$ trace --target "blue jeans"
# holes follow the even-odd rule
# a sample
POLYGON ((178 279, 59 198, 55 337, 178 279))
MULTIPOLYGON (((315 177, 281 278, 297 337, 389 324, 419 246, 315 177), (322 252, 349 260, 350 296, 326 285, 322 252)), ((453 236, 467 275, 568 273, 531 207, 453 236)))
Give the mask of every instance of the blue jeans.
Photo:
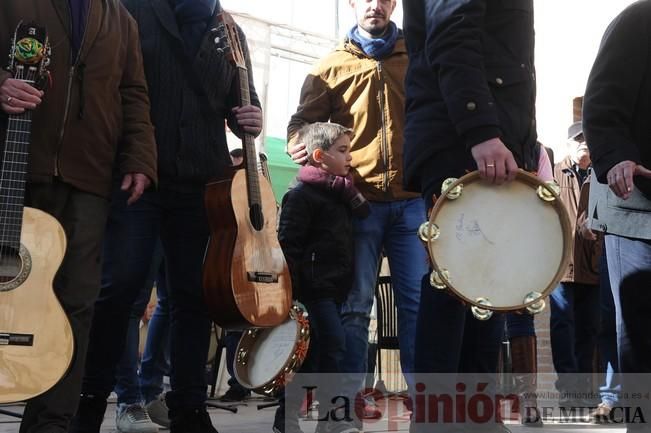
MULTIPOLYGON (((334 396, 339 395, 337 381, 333 379, 336 373, 341 378, 343 358, 348 356, 345 346, 345 334, 341 319, 340 306, 332 299, 322 299, 305 303, 310 327, 310 343, 306 358, 299 371, 303 374, 316 374, 316 382, 318 386, 317 393, 322 396, 319 407, 319 413, 323 415, 331 409, 330 402, 334 396), (320 377, 318 373, 324 373, 320 377)), ((282 412, 287 410, 285 416, 295 419, 302 400, 302 396, 304 391, 299 383, 303 379, 299 375, 299 380, 288 384, 284 391, 280 393, 279 400, 280 406, 278 411, 282 412)))
POLYGON ((599 323, 599 297, 598 286, 594 285, 566 282, 562 282, 550 295, 550 337, 552 349, 552 358, 555 369, 558 374, 556 385, 557 389, 562 392, 591 391, 588 383, 584 383, 589 378, 587 374, 576 375, 575 373, 591 373, 593 369, 592 362, 595 349, 599 323))
POLYGON ((389 202, 371 202, 371 213, 368 218, 354 221, 355 261, 354 265, 355 273, 353 286, 342 308, 343 325, 346 336, 346 356, 341 367, 349 379, 345 391, 349 395, 355 394, 363 385, 367 368, 368 340, 370 318, 381 255, 384 250, 389 262, 398 312, 398 328, 401 366, 409 387, 413 386, 414 347, 415 343, 414 339, 419 302, 420 278, 427 270, 428 265, 427 252, 417 235, 418 227, 425 221, 426 213, 423 201, 419 199, 413 199, 389 202))
MULTIPOLYGON (((648 379, 651 372, 651 319, 649 312, 651 305, 651 241, 626 238, 614 235, 606 235, 606 250, 610 280, 615 305, 617 334, 620 368, 622 375, 622 392, 631 396, 635 393, 647 394, 651 386, 648 379), (633 374, 644 372, 644 376, 633 374)), ((634 399, 628 402, 622 397, 623 406, 641 406, 648 426, 651 418, 651 405, 648 399, 634 399)), ((629 424, 629 431, 634 427, 629 424)))
POLYGON ((170 374, 170 320, 167 281, 164 262, 162 262, 157 281, 157 295, 158 301, 154 313, 149 322, 148 332, 142 358, 139 378, 141 394, 145 402, 150 402, 163 392, 163 377, 170 374))
POLYGON ((121 359, 117 367, 116 376, 117 382, 115 388, 119 403, 131 404, 141 402, 148 403, 156 398, 163 390, 163 376, 169 372, 169 317, 167 303, 167 293, 162 252, 159 246, 152 261, 150 276, 139 297, 133 305, 128 330, 126 346, 121 359), (156 309, 149 322, 146 342, 142 360, 138 358, 140 327, 140 321, 151 298, 151 287, 156 280, 157 300, 156 309), (138 364, 141 365, 138 373, 138 364))
POLYGON ((108 397, 115 383, 115 370, 125 344, 131 308, 147 279, 152 257, 159 238, 162 243, 165 258, 170 314, 171 391, 165 395, 170 410, 182 410, 200 407, 205 403, 206 391, 205 367, 209 343, 211 322, 203 300, 202 271, 204 254, 209 234, 208 224, 204 207, 204 187, 198 186, 191 190, 182 192, 163 187, 156 191, 147 189, 139 201, 130 206, 126 206, 126 195, 117 189, 114 195, 104 248, 103 282, 100 297, 96 303, 82 393, 108 397))
POLYGON ((619 373, 619 365, 617 353, 617 339, 615 313, 615 307, 609 277, 606 252, 604 251, 601 258, 600 267, 600 293, 601 321, 598 342, 601 354, 602 370, 605 371, 605 381, 600 387, 600 395, 601 401, 611 407, 618 405, 621 389, 621 379, 619 373))
POLYGON ((224 337, 225 342, 226 356, 226 366, 230 377, 228 381, 229 387, 233 388, 238 388, 243 389, 242 385, 240 385, 236 378, 234 374, 233 365, 234 362, 238 344, 243 334, 243 331, 227 331, 224 337))

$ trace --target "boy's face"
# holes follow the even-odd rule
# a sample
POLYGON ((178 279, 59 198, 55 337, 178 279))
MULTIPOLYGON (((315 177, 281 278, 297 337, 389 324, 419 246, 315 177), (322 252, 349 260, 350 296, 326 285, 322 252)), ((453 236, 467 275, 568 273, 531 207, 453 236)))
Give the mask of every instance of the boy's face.
POLYGON ((352 160, 352 157, 350 153, 350 138, 347 133, 337 139, 328 151, 323 152, 321 167, 325 170, 332 174, 340 176, 347 176, 350 170, 350 164, 352 160))

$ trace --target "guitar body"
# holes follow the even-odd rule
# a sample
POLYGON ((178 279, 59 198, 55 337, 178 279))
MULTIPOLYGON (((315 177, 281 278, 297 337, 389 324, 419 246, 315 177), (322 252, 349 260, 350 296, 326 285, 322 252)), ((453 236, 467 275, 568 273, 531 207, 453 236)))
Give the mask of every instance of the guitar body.
MULTIPOLYGON (((73 335, 67 317, 52 288, 53 279, 63 259, 66 246, 65 233, 56 219, 44 212, 36 209, 25 207, 23 211, 23 222, 21 234, 21 250, 18 276, 8 281, 4 277, 0 282, 0 403, 23 401, 43 393, 56 384, 67 371, 73 356, 73 335)), ((0 268, 8 264, 5 258, 0 261, 0 268)))
POLYGON ((265 217, 261 230, 256 230, 251 222, 247 197, 246 170, 234 170, 226 179, 206 185, 205 205, 211 228, 211 236, 206 255, 203 274, 204 294, 212 319, 220 326, 228 329, 276 326, 287 319, 291 305, 291 281, 287 265, 277 238, 276 225, 277 207, 270 184, 264 176, 259 175, 262 211, 265 217))

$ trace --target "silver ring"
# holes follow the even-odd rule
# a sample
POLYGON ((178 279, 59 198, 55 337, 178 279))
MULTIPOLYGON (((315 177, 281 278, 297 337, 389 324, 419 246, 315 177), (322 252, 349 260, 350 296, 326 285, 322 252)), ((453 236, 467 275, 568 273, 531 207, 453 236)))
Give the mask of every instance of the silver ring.
POLYGON ((7 99, 7 104, 10 104, 13 99, 11 96, 8 96, 7 99))
POLYGON ((486 167, 489 168, 493 168, 496 166, 493 164, 486 164, 486 167))

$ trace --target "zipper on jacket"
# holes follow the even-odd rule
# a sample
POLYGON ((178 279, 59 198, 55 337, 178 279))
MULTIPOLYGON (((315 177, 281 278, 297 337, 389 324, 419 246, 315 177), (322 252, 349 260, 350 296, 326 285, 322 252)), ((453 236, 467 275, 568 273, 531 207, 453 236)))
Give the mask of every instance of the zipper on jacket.
POLYGON ((389 168, 388 147, 386 129, 385 109, 384 98, 385 94, 384 89, 385 85, 384 78, 382 71, 382 61, 377 61, 377 68, 379 76, 379 83, 380 83, 378 95, 381 118, 381 152, 384 165, 384 170, 382 174, 382 190, 387 193, 388 190, 388 174, 389 168))
POLYGON ((75 66, 72 65, 69 71, 67 88, 66 92, 66 96, 64 108, 63 120, 60 132, 58 145, 57 150, 55 156, 55 162, 54 173, 55 177, 59 175, 59 156, 63 141, 70 103, 72 87, 72 82, 73 84, 75 66))
POLYGON ((312 280, 313 282, 315 278, 314 274, 314 270, 316 253, 314 252, 312 252, 311 259, 311 270, 312 280))
MULTIPOLYGON (((88 23, 92 6, 89 2, 86 12, 85 21, 86 26, 85 26, 84 30, 78 51, 69 71, 67 88, 66 93, 66 98, 64 108, 63 121, 61 127, 57 149, 55 156, 54 176, 59 177, 59 156, 63 142, 70 105, 72 86, 75 74, 75 69, 81 57, 81 54, 88 28, 88 23)), ((72 23, 72 20, 70 6, 68 4, 68 11, 72 23)), ((70 37, 72 37, 72 27, 68 28, 70 37)), ((83 103, 81 100, 80 102, 83 107, 83 103)))

